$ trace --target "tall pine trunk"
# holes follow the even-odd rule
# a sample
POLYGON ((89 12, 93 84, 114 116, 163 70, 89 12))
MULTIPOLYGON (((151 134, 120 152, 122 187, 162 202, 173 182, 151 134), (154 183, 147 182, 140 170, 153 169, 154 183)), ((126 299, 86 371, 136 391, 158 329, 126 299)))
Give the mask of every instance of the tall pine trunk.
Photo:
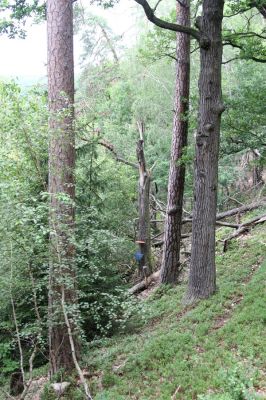
POLYGON ((50 136, 49 151, 49 192, 51 197, 50 204, 50 270, 49 309, 50 319, 49 342, 51 373, 55 373, 61 368, 69 370, 74 367, 69 338, 69 334, 65 322, 62 303, 63 298, 67 309, 74 304, 76 299, 75 276, 75 249, 73 244, 74 226, 74 210, 75 188, 74 174, 75 162, 75 142, 73 125, 74 111, 74 76, 73 53, 73 17, 72 0, 47 0, 48 63, 48 91, 50 116, 49 121, 49 132, 50 136))
POLYGON ((216 291, 215 246, 215 227, 217 200, 219 142, 221 114, 225 110, 222 102, 221 85, 222 39, 223 0, 203 0, 203 15, 196 21, 201 32, 200 67, 199 90, 200 95, 198 128, 196 138, 196 151, 194 185, 194 203, 192 227, 192 246, 191 263, 188 289, 185 302, 190 303, 201 298, 207 298, 216 291))
MULTIPOLYGON (((171 149, 171 158, 168 187, 168 196, 164 238, 163 255, 160 279, 162 283, 176 283, 180 272, 180 255, 181 233, 181 227, 183 198, 185 178, 185 165, 180 162, 184 148, 187 144, 188 126, 189 92, 190 70, 190 36, 184 33, 177 32, 176 59, 176 75, 175 98, 174 114, 172 144, 171 149)), ((177 1, 177 23, 183 26, 190 26, 190 0, 183 0, 182 3, 177 1)))

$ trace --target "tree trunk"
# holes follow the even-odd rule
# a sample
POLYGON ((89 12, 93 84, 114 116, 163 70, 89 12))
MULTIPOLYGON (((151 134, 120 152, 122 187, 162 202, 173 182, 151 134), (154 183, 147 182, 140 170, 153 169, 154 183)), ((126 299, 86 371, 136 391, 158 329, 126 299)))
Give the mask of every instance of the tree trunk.
POLYGON ((192 248, 190 272, 188 290, 186 295, 185 302, 190 303, 202 298, 207 298, 216 291, 215 246, 215 232, 217 197, 218 169, 218 163, 220 128, 221 115, 224 110, 221 95, 221 73, 222 51, 222 24, 224 0, 203 0, 203 16, 196 21, 201 33, 200 48, 201 69, 199 83, 200 100, 199 105, 199 120, 196 141, 196 151, 194 185, 194 203, 192 229, 192 248))
POLYGON ((139 276, 142 280, 146 276, 150 275, 152 271, 151 260, 151 250, 150 227, 150 183, 151 179, 150 177, 150 173, 147 169, 145 159, 143 146, 144 142, 142 135, 141 134, 141 139, 137 143, 137 156, 139 164, 139 190, 138 207, 139 211, 138 228, 138 235, 137 242, 139 245, 139 252, 143 255, 139 262, 139 276), (147 267, 146 271, 143 267, 147 267))
POLYGON ((50 141, 49 146, 49 192, 51 197, 50 204, 50 267, 49 310, 50 321, 49 336, 49 344, 51 371, 52 375, 61 368, 70 370, 74 367, 67 327, 65 324, 61 304, 63 293, 67 305, 73 305, 76 300, 75 275, 75 249, 73 244, 74 226, 74 210, 75 188, 74 176, 75 160, 75 142, 73 126, 74 82, 73 47, 73 17, 72 0, 47 0, 48 64, 48 90, 50 115, 49 126, 50 141))
POLYGON ((252 151, 252 152, 254 160, 253 163, 254 163, 253 167, 252 172, 253 187, 259 186, 264 184, 262 173, 263 175, 263 165, 260 165, 259 161, 261 157, 260 152, 256 149, 252 151))
MULTIPOLYGON (((175 105, 174 114, 173 131, 171 153, 171 159, 169 176, 167 209, 165 223, 165 229, 163 254, 160 281, 163 283, 176 283, 180 272, 180 253, 181 231, 182 211, 185 176, 185 167, 184 163, 180 163, 180 159, 183 153, 184 147, 187 146, 188 124, 189 93, 190 69, 190 36, 184 33, 177 33, 177 40, 176 57, 177 55, 176 70, 175 105)), ((183 26, 190 26, 190 0, 183 0, 182 3, 177 2, 177 23, 183 26)))

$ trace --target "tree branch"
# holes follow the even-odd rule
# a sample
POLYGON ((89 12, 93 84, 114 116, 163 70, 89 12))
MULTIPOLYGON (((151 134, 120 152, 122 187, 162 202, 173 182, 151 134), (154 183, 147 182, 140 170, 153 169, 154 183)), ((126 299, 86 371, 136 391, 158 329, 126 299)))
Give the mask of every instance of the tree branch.
MULTIPOLYGON (((96 142, 107 149, 113 154, 116 161, 119 162, 123 163, 130 166, 135 169, 139 169, 139 168, 138 164, 136 164, 121 157, 120 157, 115 149, 113 144, 104 139, 100 139, 96 142)), ((90 143, 91 141, 83 137, 79 138, 85 142, 89 142, 90 143)))
MULTIPOLYGON (((244 46, 242 46, 239 44, 237 44, 232 41, 228 39, 227 40, 227 41, 223 43, 223 46, 228 45, 232 46, 233 48, 237 48, 241 50, 244 50, 244 46)), ((256 62, 262 63, 266 63, 266 59, 262 59, 249 55, 246 57, 238 57, 245 60, 252 60, 256 62)))
POLYGON ((188 34, 195 38, 195 39, 199 41, 200 39, 200 32, 197 30, 192 28, 177 24, 166 21, 159 18, 155 15, 154 11, 146 0, 134 0, 134 1, 142 6, 146 15, 147 19, 158 27, 176 32, 179 32, 188 34))
POLYGON ((266 222, 266 214, 263 214, 265 215, 255 217, 249 221, 240 225, 237 231, 236 231, 229 236, 224 240, 223 251, 226 252, 228 248, 228 242, 237 237, 245 233, 249 232, 252 226, 255 225, 266 222))
POLYGON ((17 342, 19 350, 20 358, 20 370, 22 377, 23 385, 24 389, 26 388, 26 384, 24 366, 24 359, 22 347, 20 334, 19 329, 19 327, 16 314, 15 303, 13 296, 13 287, 12 289, 13 281, 13 246, 11 241, 10 248, 10 302, 11 300, 13 318, 15 326, 15 330, 17 338, 17 342))

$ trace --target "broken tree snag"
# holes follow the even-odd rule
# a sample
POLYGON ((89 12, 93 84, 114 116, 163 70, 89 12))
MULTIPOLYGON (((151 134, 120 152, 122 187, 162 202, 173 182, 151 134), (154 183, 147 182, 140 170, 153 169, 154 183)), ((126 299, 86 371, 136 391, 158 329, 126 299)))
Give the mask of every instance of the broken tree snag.
POLYGON ((160 271, 160 270, 155 272, 154 273, 137 284, 128 290, 128 293, 132 295, 142 291, 144 290, 151 284, 159 279, 160 271))
POLYGON ((240 236, 241 235, 249 232, 253 225, 255 225, 266 222, 266 214, 264 215, 262 215, 255 217, 249 221, 240 225, 237 231, 236 231, 225 239, 224 241, 223 248, 223 252, 226 252, 228 249, 228 245, 231 240, 240 236))
POLYGON ((216 219, 216 220, 220 220, 228 217, 243 213, 253 210, 260 207, 264 205, 266 205, 266 198, 264 198, 257 202, 248 205, 244 205, 238 208, 236 208, 223 212, 217 214, 216 219))
POLYGON ((143 267, 147 266, 146 275, 149 276, 152 270, 151 265, 151 250, 150 227, 150 186, 151 178, 150 173, 147 169, 145 160, 144 149, 143 131, 144 127, 142 123, 138 123, 140 134, 141 139, 137 143, 137 147, 136 152, 139 165, 139 176, 138 199, 138 208, 139 212, 138 227, 138 238, 137 242, 139 246, 140 253, 143 255, 139 262, 139 276, 142 280, 145 277, 143 267))

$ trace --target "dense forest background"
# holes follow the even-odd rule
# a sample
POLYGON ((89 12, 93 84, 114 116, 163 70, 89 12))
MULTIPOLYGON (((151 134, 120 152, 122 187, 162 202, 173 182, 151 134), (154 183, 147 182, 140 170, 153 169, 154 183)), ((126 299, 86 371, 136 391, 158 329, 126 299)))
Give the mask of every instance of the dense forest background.
MULTIPOLYGON (((75 335, 79 336, 86 354, 90 354, 92 348, 99 352, 109 338, 118 337, 141 331, 147 322, 156 319, 155 309, 141 298, 130 295, 127 289, 139 282, 136 255, 138 248, 138 196, 139 174, 136 147, 142 132, 146 164, 151 177, 150 203, 152 252, 151 257, 153 272, 160 268, 168 183, 173 117, 175 82, 176 33, 144 24, 145 18, 139 7, 136 12, 138 36, 135 44, 125 50, 121 38, 114 34, 103 17, 90 13, 90 7, 74 6, 75 33, 81 38, 83 50, 81 71, 75 81, 75 124, 76 144, 75 247, 77 298, 69 307, 68 311, 75 323, 75 335)), ((0 354, 1 384, 4 389, 12 374, 22 370, 30 371, 34 353, 34 369, 46 368, 48 360, 48 331, 49 243, 50 228, 49 223, 48 156, 49 117, 47 84, 42 84, 26 87, 6 78, 0 82, 0 335, 0 354)), ((226 106, 222 119, 220 144, 217 213, 247 204, 259 203, 261 208, 265 199, 266 118, 265 107, 265 19, 256 7, 240 13, 232 0, 225 3, 224 34, 238 33, 237 39, 223 46, 222 83, 223 100, 226 106)), ((191 42, 191 71, 188 143, 179 162, 187 166, 183 206, 184 218, 191 216, 193 208, 194 158, 199 96, 197 80, 199 72, 199 51, 196 41, 191 42)), ((191 250, 190 235, 191 227, 188 222, 181 231, 185 238, 181 248, 182 282, 186 282, 191 250)), ((179 293, 177 288, 158 288, 153 301, 159 300, 158 307, 164 309, 162 296, 170 296, 176 302, 174 293, 179 293)), ((176 17, 172 2, 167 2, 159 9, 167 21, 175 21, 176 17)), ((217 258, 222 257, 221 243, 231 232, 229 227, 222 227, 217 236, 217 258)), ((257 234, 254 246, 261 261, 265 245, 262 232, 257 234)), ((110 396, 106 393, 104 399, 127 398, 152 399, 155 394, 110 396)), ((2 30, 12 34, 21 34, 19 26, 6 26, 2 23, 2 30)), ((243 254, 230 241, 228 254, 235 254, 239 260, 243 254)), ((174 398, 198 398, 189 392, 182 394, 182 389, 174 398)), ((194 0, 191 5, 192 15, 196 14, 200 5, 194 0)), ((54 398, 47 388, 45 400, 54 398)), ((261 215, 264 209, 260 208, 251 218, 261 215)), ((107 375, 105 387, 113 386, 107 375)), ((73 392, 68 399, 82 398, 73 392)), ((54 381, 66 380, 59 373, 54 381)), ((182 338, 181 344, 186 347, 186 338, 182 338)), ((248 399, 248 397, 230 397, 234 399, 248 399)), ((158 399, 171 398, 163 394, 158 399)), ((93 386, 95 393, 100 392, 99 388, 93 386)))

